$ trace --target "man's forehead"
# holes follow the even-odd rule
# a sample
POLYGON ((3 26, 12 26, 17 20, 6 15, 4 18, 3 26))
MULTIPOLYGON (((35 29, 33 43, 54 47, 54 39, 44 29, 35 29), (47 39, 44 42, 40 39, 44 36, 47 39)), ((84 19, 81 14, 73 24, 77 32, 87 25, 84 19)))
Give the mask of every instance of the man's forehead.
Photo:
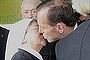
POLYGON ((38 20, 38 25, 41 26, 46 26, 48 23, 48 21, 46 20, 38 20))
POLYGON ((44 14, 48 14, 47 13, 49 9, 49 7, 44 7, 46 8, 41 8, 39 12, 38 13, 42 15, 44 14))
POLYGON ((38 21, 39 22, 40 22, 44 23, 48 21, 47 17, 48 9, 49 8, 44 8, 40 10, 37 15, 38 21))
POLYGON ((29 10, 36 9, 37 5, 33 4, 26 4, 22 6, 22 9, 28 9, 29 10))

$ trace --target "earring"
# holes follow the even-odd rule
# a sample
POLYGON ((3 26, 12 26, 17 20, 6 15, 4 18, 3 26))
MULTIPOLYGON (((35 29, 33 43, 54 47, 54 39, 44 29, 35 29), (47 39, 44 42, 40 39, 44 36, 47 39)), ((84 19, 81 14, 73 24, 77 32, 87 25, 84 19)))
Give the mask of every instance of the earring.
POLYGON ((23 41, 22 40, 22 45, 28 42, 25 40, 25 37, 23 41))

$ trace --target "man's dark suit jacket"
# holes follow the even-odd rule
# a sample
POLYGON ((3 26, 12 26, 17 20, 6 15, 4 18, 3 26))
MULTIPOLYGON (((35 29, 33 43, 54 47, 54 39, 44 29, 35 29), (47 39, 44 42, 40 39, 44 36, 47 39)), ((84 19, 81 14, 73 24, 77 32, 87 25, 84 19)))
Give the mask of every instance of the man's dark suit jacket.
POLYGON ((12 58, 11 60, 39 60, 39 59, 30 53, 24 50, 19 48, 17 53, 15 53, 15 54, 12 58))
POLYGON ((7 39, 9 31, 10 30, 8 30, 4 28, 0 27, 0 60, 4 60, 5 56, 5 52, 7 39))
POLYGON ((58 41, 56 41, 51 43, 47 42, 47 45, 41 49, 40 53, 44 60, 56 60, 55 47, 55 46, 57 42, 58 41))
POLYGON ((56 45, 56 56, 57 60, 90 60, 90 16, 86 21, 81 24, 76 30, 64 38, 59 41, 56 45))

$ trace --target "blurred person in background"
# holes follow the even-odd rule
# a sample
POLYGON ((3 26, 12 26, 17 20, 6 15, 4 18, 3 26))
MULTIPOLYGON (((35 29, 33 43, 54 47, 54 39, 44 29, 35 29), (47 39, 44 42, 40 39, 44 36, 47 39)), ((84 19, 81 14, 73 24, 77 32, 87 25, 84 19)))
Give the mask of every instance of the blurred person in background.
POLYGON ((21 18, 23 19, 27 19, 36 18, 36 13, 37 15, 36 7, 42 2, 39 0, 23 0, 21 6, 21 18))
POLYGON ((9 32, 10 31, 6 28, 0 25, 0 60, 4 60, 5 58, 5 53, 7 40, 9 32))

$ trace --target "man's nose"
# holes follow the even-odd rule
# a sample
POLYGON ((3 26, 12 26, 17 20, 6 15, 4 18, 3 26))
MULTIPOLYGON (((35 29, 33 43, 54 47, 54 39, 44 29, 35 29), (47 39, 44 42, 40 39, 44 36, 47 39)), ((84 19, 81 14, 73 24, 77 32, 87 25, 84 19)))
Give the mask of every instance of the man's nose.
POLYGON ((29 18, 29 19, 33 18, 32 12, 30 11, 29 10, 27 18, 29 18))

